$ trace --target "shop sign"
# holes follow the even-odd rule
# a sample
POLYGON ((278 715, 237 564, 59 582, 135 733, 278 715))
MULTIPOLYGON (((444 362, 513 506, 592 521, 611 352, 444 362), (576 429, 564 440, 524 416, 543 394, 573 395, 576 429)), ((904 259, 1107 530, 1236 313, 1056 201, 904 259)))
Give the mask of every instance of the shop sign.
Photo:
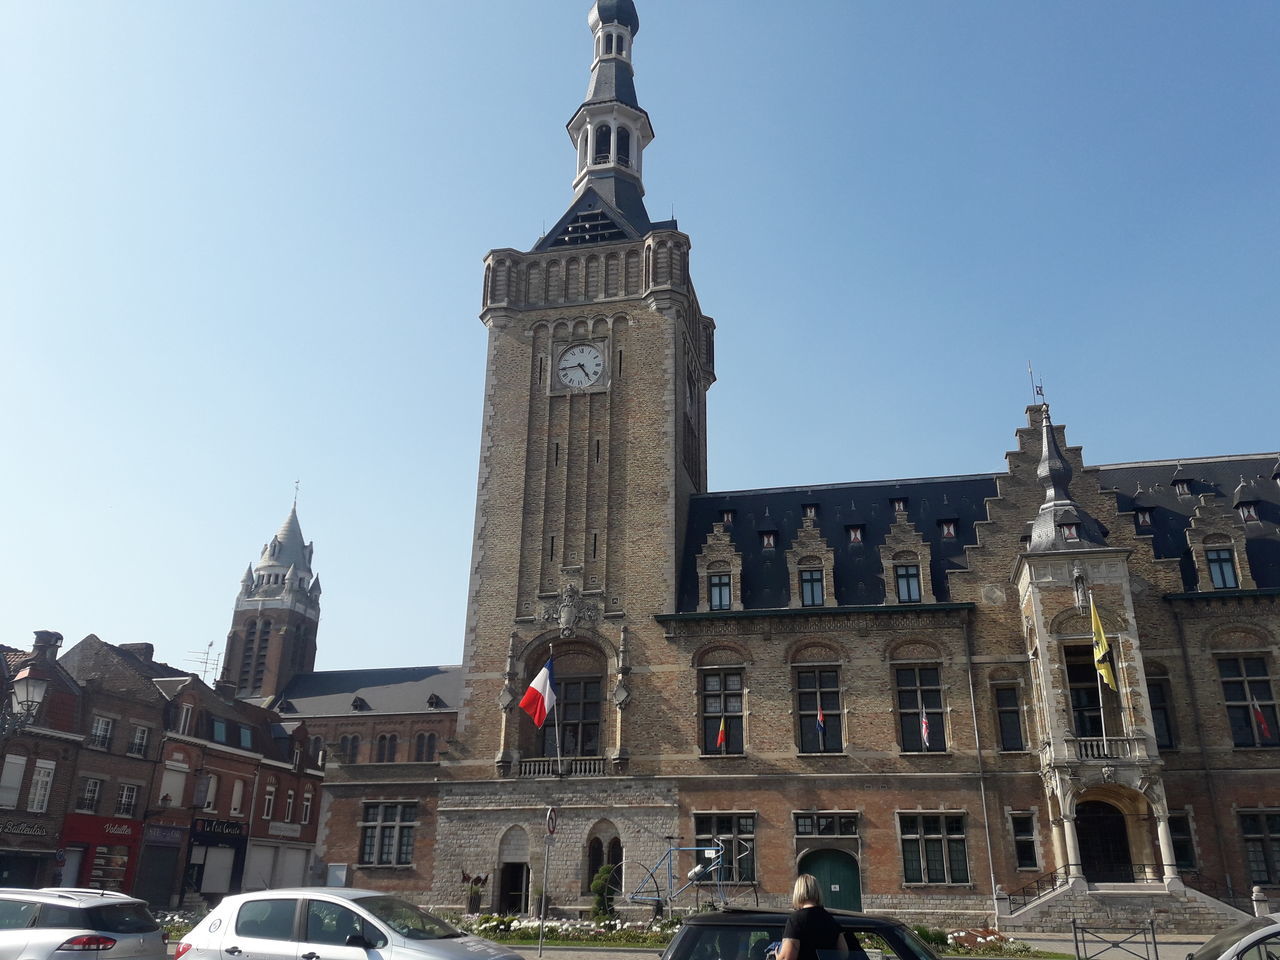
POLYGON ((193 830, 203 834, 227 837, 239 837, 244 835, 244 824, 234 821, 196 818, 193 823, 193 830))
POLYGON ((0 833, 14 836, 47 838, 50 834, 46 824, 34 821, 16 820, 9 819, 0 821, 0 833))
POLYGON ((295 839, 300 837, 301 833, 301 824, 278 821, 271 821, 268 826, 268 835, 295 839))
POLYGON ((143 839, 145 843, 164 846, 181 846, 185 842, 186 832, 184 828, 174 826, 158 824, 148 824, 144 829, 143 839))
POLYGON ((63 839, 77 842, 118 844, 122 843, 129 844, 135 841, 139 837, 138 822, 129 820, 105 818, 90 815, 68 814, 63 822, 63 839))

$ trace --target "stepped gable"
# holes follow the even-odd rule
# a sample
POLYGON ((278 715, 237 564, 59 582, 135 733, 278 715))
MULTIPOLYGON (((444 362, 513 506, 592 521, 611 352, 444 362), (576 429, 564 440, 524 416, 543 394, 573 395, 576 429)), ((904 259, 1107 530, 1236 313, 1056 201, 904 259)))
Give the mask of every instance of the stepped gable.
POLYGON ((884 542, 895 519, 893 500, 906 498, 908 518, 933 550, 930 574, 935 598, 942 603, 950 600, 945 571, 964 568, 964 546, 977 544, 973 523, 986 519, 985 499, 998 495, 994 474, 755 490, 702 494, 691 498, 678 604, 679 612, 694 612, 698 606, 697 553, 726 511, 731 511, 734 519, 723 527, 742 557, 742 605, 745 610, 783 608, 789 604, 789 578, 784 556, 803 526, 805 506, 815 506, 814 524, 834 553, 834 590, 836 606, 879 605, 885 600, 884 571, 878 549, 884 542), (762 547, 762 532, 775 532, 775 547, 770 550, 762 547), (955 538, 943 538, 942 521, 955 522, 955 538), (850 526, 862 526, 862 543, 850 542, 850 526))
POLYGON ((368 712, 383 713, 422 712, 432 696, 437 697, 444 708, 456 709, 460 703, 463 683, 463 668, 459 665, 443 666, 418 666, 324 671, 294 676, 277 700, 278 704, 288 701, 295 713, 307 716, 351 714, 353 701, 358 697, 366 704, 368 712))

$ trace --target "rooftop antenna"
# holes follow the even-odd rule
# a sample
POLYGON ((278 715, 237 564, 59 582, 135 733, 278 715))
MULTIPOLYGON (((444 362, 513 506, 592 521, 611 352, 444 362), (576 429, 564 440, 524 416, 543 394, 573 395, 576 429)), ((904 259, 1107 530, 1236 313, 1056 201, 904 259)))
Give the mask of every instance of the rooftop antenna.
POLYGON ((220 665, 221 653, 213 654, 214 641, 210 640, 204 651, 191 651, 188 661, 198 666, 201 678, 207 683, 210 672, 216 676, 220 665))

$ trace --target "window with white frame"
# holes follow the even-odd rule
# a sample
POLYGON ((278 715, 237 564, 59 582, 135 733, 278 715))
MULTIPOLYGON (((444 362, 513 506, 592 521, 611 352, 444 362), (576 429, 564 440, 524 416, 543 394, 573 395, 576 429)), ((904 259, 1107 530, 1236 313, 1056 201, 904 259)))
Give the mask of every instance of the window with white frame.
POLYGON ((898 814, 903 858, 904 882, 908 884, 969 884, 965 828, 965 816, 961 813, 912 813, 898 814))
POLYGON ((149 727, 134 725, 127 751, 129 755, 137 757, 145 757, 150 737, 150 731, 149 727))
POLYGON ((188 734, 190 730, 193 708, 190 703, 185 703, 181 705, 177 731, 180 734, 188 734))
POLYGON ((215 774, 207 774, 207 791, 205 801, 202 809, 207 812, 216 812, 219 783, 219 777, 215 774))
POLYGON ((102 787, 102 780, 98 778, 87 777, 82 779, 80 789, 75 802, 75 811, 80 812, 96 813, 102 787))
POLYGON ((41 814, 47 810, 48 802, 52 789, 56 763, 50 760, 37 760, 34 766, 28 798, 27 811, 41 814))
POLYGON ((245 781, 238 779, 233 784, 229 813, 234 816, 241 816, 243 812, 243 804, 245 788, 245 781))
POLYGON ((286 793, 283 820, 286 822, 292 822, 295 798, 295 792, 289 789, 286 793))
POLYGON ((24 755, 16 754, 7 754, 4 759, 3 767, 0 771, 0 808, 7 809, 12 809, 16 808, 28 758, 24 755))
POLYGON ((277 789, 275 785, 270 784, 265 787, 261 819, 266 820, 270 820, 273 818, 276 793, 277 789))
POLYGON ((360 826, 361 840, 359 863, 368 866, 399 866, 412 864, 418 805, 414 803, 388 802, 370 802, 364 804, 360 826))
POLYGON ((109 749, 111 742, 111 737, 114 725, 114 721, 110 718, 95 716, 92 721, 90 736, 87 745, 99 749, 109 749))
POLYGON ((313 796, 312 791, 309 789, 304 792, 302 800, 300 822, 305 825, 310 823, 311 819, 313 796))
POLYGON ((115 815, 119 817, 133 817, 137 811, 138 786, 134 784, 124 783, 119 786, 117 797, 115 815))

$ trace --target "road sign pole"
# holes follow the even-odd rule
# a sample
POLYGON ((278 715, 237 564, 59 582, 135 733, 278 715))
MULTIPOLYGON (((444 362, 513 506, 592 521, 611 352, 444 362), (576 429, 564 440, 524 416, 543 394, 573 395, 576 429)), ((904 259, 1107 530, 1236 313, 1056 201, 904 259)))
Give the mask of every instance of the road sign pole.
POLYGON ((546 810, 546 831, 539 913, 539 926, 538 957, 542 958, 545 932, 548 869, 551 850, 557 825, 558 814, 556 809, 553 805, 546 810))

